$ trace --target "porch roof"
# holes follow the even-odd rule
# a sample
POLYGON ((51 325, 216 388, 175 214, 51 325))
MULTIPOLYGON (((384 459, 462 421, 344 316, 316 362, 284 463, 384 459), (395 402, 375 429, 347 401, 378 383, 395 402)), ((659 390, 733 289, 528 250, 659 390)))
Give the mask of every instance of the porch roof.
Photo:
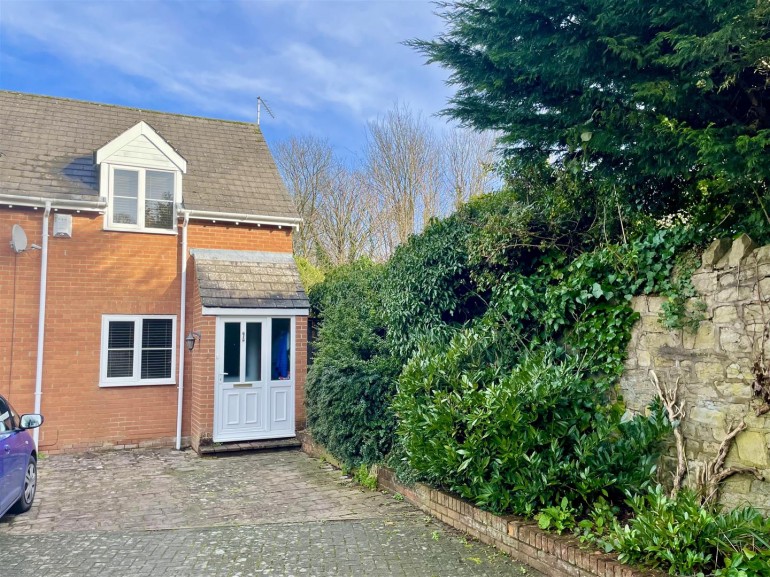
POLYGON ((194 259, 196 276, 200 293, 202 307, 236 308, 306 309, 310 306, 301 282, 292 254, 255 251, 192 249, 190 252, 194 259))

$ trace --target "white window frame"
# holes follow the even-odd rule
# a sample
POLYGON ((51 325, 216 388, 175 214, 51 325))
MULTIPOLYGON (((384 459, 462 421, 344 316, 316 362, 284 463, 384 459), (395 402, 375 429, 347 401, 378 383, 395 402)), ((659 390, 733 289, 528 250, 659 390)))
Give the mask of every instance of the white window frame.
POLYGON ((100 387, 146 386, 151 385, 169 385, 176 384, 175 375, 176 371, 177 328, 176 315, 102 315, 101 347, 100 356, 100 387), (141 379, 142 323, 145 319, 151 320, 162 319, 170 319, 172 323, 171 366, 170 377, 165 379, 141 379), (134 344, 133 373, 131 377, 107 377, 109 322, 135 322, 134 337, 134 344))
POLYGON ((178 222, 177 205, 180 201, 182 180, 180 171, 149 167, 107 163, 103 162, 101 166, 100 178, 107 183, 107 195, 108 205, 105 214, 104 230, 115 231, 128 231, 161 234, 177 235, 178 222), (162 172, 172 174, 174 179, 174 198, 172 202, 173 212, 171 229, 145 227, 145 197, 146 193, 145 184, 147 171, 162 172), (124 170, 138 172, 137 211, 137 224, 113 223, 114 195, 114 178, 115 170, 124 170))

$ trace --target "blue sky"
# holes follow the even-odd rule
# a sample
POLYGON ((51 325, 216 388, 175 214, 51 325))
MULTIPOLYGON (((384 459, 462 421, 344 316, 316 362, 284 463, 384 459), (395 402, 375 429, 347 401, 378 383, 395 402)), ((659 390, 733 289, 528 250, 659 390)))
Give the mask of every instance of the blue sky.
MULTIPOLYGON (((409 38, 434 38, 444 26, 431 3, 415 0, 296 1, 292 0, 163 0, 96 0, 0 0, 0 88, 187 114, 255 122, 257 95, 266 100, 277 118, 262 117, 262 128, 269 143, 295 135, 311 134, 328 138, 343 156, 361 151, 367 124, 398 101, 429 117, 444 107, 451 90, 443 83, 448 73, 436 65, 425 66, 423 56, 399 43, 409 38)), ((445 125, 445 120, 436 118, 436 125, 445 125)))

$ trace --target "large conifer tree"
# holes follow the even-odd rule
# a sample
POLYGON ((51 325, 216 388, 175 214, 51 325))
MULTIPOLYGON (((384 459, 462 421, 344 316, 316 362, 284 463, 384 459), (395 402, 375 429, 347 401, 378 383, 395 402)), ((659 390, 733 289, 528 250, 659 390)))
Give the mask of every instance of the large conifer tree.
POLYGON ((448 26, 444 34, 433 40, 414 40, 407 43, 452 71, 450 81, 459 88, 445 113, 475 128, 500 130, 513 173, 548 163, 588 174, 602 195, 617 195, 624 208, 659 216, 682 210, 704 223, 738 222, 758 230, 769 229, 768 184, 770 180, 770 0, 468 0, 440 4, 440 14, 448 26))

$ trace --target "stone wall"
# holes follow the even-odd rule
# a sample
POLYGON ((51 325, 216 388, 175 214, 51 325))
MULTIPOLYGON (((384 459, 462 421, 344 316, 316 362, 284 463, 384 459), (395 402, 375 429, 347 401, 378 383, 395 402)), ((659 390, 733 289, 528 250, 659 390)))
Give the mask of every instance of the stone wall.
POLYGON ((734 427, 744 421, 748 427, 736 437, 725 464, 755 467, 765 476, 764 482, 745 474, 733 476, 724 484, 721 502, 730 507, 748 503, 770 514, 770 412, 756 417, 757 401, 752 397, 753 367, 764 349, 765 358, 770 362, 770 344, 767 333, 770 316, 770 245, 758 249, 748 236, 744 235, 732 242, 723 239, 715 241, 703 255, 701 268, 694 273, 692 281, 706 307, 704 319, 695 333, 667 330, 657 320, 664 299, 660 297, 636 297, 632 304, 642 317, 634 328, 624 374, 621 380, 621 391, 629 411, 642 412, 657 394, 649 376, 653 369, 662 384, 672 386, 679 382, 679 398, 684 400, 686 415, 682 424, 688 459, 688 483, 693 483, 699 470, 717 455, 720 444, 734 427))

